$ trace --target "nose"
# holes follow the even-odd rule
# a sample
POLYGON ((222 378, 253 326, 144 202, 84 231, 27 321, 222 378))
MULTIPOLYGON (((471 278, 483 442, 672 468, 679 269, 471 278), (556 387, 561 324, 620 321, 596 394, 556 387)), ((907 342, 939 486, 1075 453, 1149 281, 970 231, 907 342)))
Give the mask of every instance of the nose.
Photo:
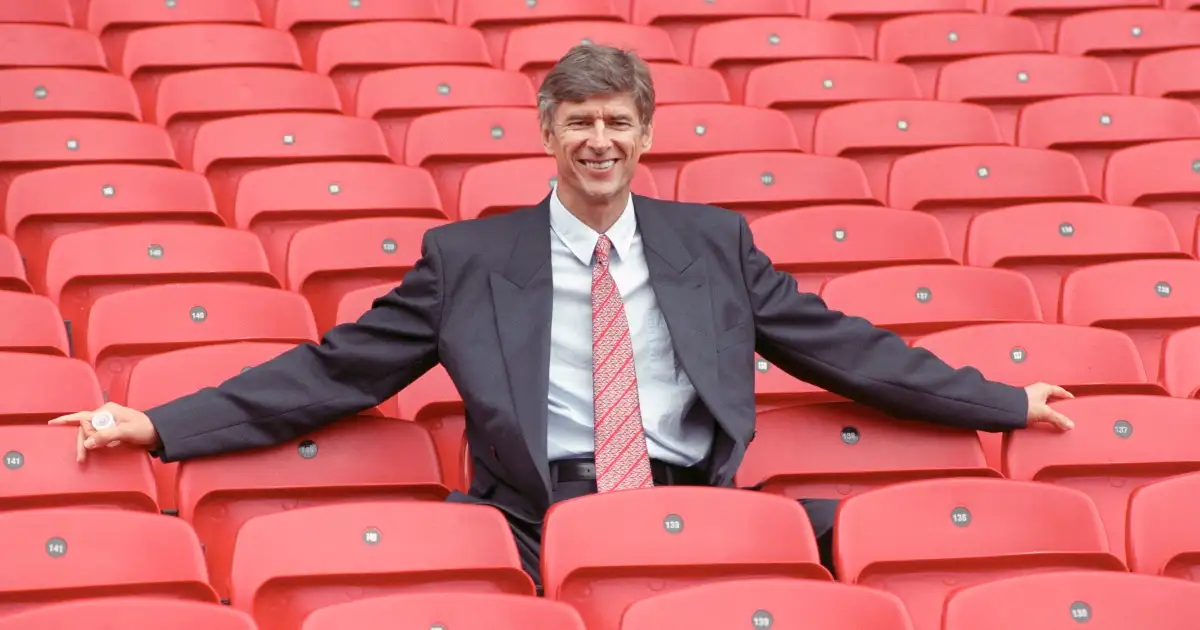
POLYGON ((597 153, 605 153, 612 145, 612 141, 609 135, 610 132, 603 120, 597 120, 593 126, 588 138, 587 143, 588 148, 597 153))

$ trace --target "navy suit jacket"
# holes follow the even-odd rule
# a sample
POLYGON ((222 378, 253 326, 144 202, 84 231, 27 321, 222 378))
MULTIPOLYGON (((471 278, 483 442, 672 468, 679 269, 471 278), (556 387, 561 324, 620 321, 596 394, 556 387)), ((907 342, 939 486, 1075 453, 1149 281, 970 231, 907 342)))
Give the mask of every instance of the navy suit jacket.
MULTIPOLYGON (((171 461, 277 444, 379 404, 441 362, 464 398, 474 475, 466 500, 493 505, 532 522, 541 521, 551 502, 547 438, 549 358, 553 282, 550 260, 549 196, 540 205, 485 219, 457 222, 426 232, 421 258, 398 287, 378 299, 358 321, 332 328, 319 344, 305 344, 227 381, 147 411, 161 438, 160 458, 171 461)), ((635 195, 634 206, 654 289, 680 362, 697 390, 699 402, 685 421, 711 421, 718 427, 707 465, 711 484, 729 486, 755 433, 754 362, 756 353, 793 376, 898 417, 915 418, 974 430, 1005 431, 1025 427, 1028 403, 1024 390, 984 379, 975 368, 954 369, 925 350, 911 348, 897 335, 828 308, 818 296, 800 292, 792 275, 774 269, 769 259, 755 247, 747 222, 739 214, 709 206, 662 201, 635 195)))

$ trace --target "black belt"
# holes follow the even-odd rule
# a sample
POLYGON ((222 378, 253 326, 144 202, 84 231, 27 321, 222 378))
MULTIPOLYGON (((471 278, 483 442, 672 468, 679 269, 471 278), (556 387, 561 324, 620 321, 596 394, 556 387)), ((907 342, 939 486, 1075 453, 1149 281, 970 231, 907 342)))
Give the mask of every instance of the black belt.
MULTIPOLYGON (((660 460, 650 459, 653 480, 656 485, 708 485, 707 474, 701 469, 697 467, 687 467, 669 463, 660 460)), ((596 467, 593 459, 571 459, 551 462, 550 466, 551 482, 596 481, 596 467)))

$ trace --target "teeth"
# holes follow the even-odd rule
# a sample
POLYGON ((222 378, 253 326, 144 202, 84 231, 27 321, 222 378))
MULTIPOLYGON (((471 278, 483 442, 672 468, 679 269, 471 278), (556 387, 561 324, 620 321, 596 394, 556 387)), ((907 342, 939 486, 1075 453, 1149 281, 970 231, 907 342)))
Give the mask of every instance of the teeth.
POLYGON ((599 162, 593 161, 585 161, 584 163, 588 168, 599 170, 603 170, 607 169, 611 167, 615 164, 615 160, 612 159, 604 161, 599 162))

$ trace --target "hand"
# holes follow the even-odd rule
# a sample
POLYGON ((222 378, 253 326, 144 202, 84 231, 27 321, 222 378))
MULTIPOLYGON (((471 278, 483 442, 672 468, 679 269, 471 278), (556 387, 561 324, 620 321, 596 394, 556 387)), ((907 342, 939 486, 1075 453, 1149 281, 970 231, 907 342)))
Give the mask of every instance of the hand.
POLYGON ((1043 426, 1066 430, 1074 429, 1074 424, 1069 418, 1050 407, 1048 402, 1052 400, 1074 398, 1073 394, 1058 386, 1039 382, 1025 388, 1029 403, 1027 418, 1028 427, 1043 426))
POLYGON ((49 421, 50 425, 79 425, 77 441, 77 461, 81 463, 87 458, 87 451, 102 448, 108 448, 126 444, 142 447, 150 450, 158 445, 159 437, 148 416, 142 412, 112 403, 107 403, 94 411, 83 411, 59 417, 49 421), (115 425, 103 431, 97 431, 91 424, 92 415, 100 411, 106 411, 112 415, 115 421, 115 425))

